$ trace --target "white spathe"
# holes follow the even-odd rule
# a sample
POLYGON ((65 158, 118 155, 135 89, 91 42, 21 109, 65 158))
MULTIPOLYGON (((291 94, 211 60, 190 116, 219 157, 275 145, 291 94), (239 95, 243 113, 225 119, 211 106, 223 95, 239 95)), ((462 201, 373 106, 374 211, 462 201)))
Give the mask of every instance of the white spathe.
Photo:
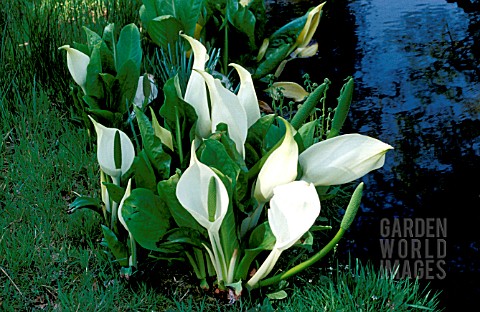
POLYGON ((223 86, 220 80, 215 78, 211 75, 204 71, 198 71, 208 87, 210 97, 211 109, 211 133, 215 132, 217 126, 221 123, 225 123, 228 127, 228 132, 231 139, 235 142, 236 148, 240 155, 244 158, 245 156, 245 149, 244 145, 247 137, 248 128, 247 123, 247 115, 237 96, 229 90, 223 86))
POLYGON ((313 183, 316 186, 320 186, 339 185, 353 181, 361 177, 371 171, 382 167, 385 161, 385 155, 388 150, 393 149, 393 147, 379 140, 360 134, 345 134, 316 143, 299 155, 299 162, 303 172, 302 180, 313 183))
POLYGON ((128 232, 130 232, 126 223, 124 219, 122 214, 122 210, 124 205, 125 200, 131 195, 131 179, 129 179, 127 185, 124 195, 121 200, 119 205, 118 212, 118 219, 120 222, 128 232))
POLYGON ((243 107, 246 113, 247 119, 247 127, 250 128, 261 116, 255 89, 252 78, 250 72, 241 66, 234 63, 228 64, 234 67, 239 75, 240 79, 240 85, 239 90, 237 94, 238 99, 240 103, 243 107))
POLYGON ((119 181, 121 177, 132 165, 135 157, 135 152, 133 144, 128 136, 121 130, 114 128, 108 128, 97 122, 90 116, 89 117, 94 125, 97 136, 97 159, 102 170, 104 172, 110 176, 116 181, 119 181), (121 162, 120 166, 117 167, 115 163, 115 136, 118 131, 120 140, 121 162))
POLYGON ((67 66, 72 77, 75 82, 81 87, 81 88, 85 95, 86 93, 87 67, 90 61, 90 57, 84 53, 76 49, 72 48, 68 45, 65 45, 59 48, 67 51, 67 66))
POLYGON ((182 205, 197 221, 200 225, 211 231, 218 231, 227 212, 229 204, 229 199, 227 190, 223 183, 211 168, 200 162, 196 156, 195 151, 194 144, 192 144, 190 165, 181 176, 178 182, 176 190, 176 195, 179 201, 182 205), (216 194, 216 208, 213 222, 209 220, 208 198, 209 194, 209 185, 212 178, 215 180, 216 194))
POLYGON ((274 190, 274 194, 270 202, 270 208, 268 211, 268 219, 272 232, 276 238, 275 248, 282 250, 286 250, 298 241, 305 232, 307 232, 314 223, 320 212, 320 200, 313 184, 302 181, 294 181, 287 184, 277 186, 274 190))
POLYGON ((315 188, 313 184, 302 181, 294 181, 289 183, 277 186, 274 190, 274 194, 270 202, 270 208, 268 211, 268 220, 271 229, 276 239, 275 245, 269 255, 251 279, 247 282, 247 286, 251 288, 268 275, 274 267, 282 252, 296 243, 313 225, 320 213, 320 202, 315 188))
POLYGON ((193 106, 198 117, 196 129, 196 134, 200 137, 205 138, 211 134, 211 129, 212 127, 206 87, 205 82, 201 75, 197 70, 202 71, 205 69, 205 64, 209 58, 206 49, 201 42, 191 37, 184 34, 179 34, 188 41, 192 49, 194 58, 191 75, 187 84, 184 99, 186 102, 193 106))
POLYGON ((228 193, 224 184, 211 168, 200 162, 196 156, 195 151, 195 145, 192 141, 191 154, 191 160, 189 166, 182 175, 179 180, 176 189, 176 194, 177 198, 181 204, 192 216, 199 224, 207 229, 211 244, 211 249, 204 245, 210 257, 219 281, 225 281, 228 276, 228 269, 219 234, 220 227, 227 212, 229 204, 229 200, 228 193), (209 199, 214 202, 215 208, 214 214, 210 215, 209 199), (211 185, 212 180, 215 188, 213 195, 211 185))
POLYGON ((282 142, 278 148, 273 151, 267 159, 259 172, 255 186, 254 197, 261 203, 265 203, 269 201, 273 195, 273 189, 278 186, 284 184, 294 181, 297 175, 298 153, 298 146, 294 139, 294 130, 290 123, 283 118, 279 117, 285 125, 286 131, 282 142))
MULTIPOLYGON (((144 86, 144 75, 143 75, 139 77, 136 93, 133 102, 138 108, 142 109, 145 101, 144 86)), ((155 84, 154 81, 154 77, 151 73, 147 75, 150 85, 150 94, 148 99, 147 104, 153 101, 158 95, 158 89, 155 84)))

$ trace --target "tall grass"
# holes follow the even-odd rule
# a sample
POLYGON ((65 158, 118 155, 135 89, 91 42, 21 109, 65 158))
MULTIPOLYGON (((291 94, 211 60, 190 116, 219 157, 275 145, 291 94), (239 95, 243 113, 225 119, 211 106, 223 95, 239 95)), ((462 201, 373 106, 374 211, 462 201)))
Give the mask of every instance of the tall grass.
POLYGON ((51 93, 61 101, 68 101, 69 84, 70 80, 68 73, 64 51, 59 51, 58 47, 75 42, 85 42, 84 26, 98 33, 102 33, 104 27, 109 23, 115 23, 117 32, 126 24, 138 21, 138 10, 141 4, 141 0, 55 0, 51 1, 39 0, 2 0, 0 7, 1 50, 0 57, 0 83, 7 86, 5 92, 15 92, 15 89, 25 90, 34 77, 38 84, 42 85, 46 93, 51 93))
MULTIPOLYGON (((138 273, 138 280, 126 281, 119 277, 117 266, 108 259, 101 246, 100 218, 91 211, 80 211, 70 216, 64 211, 78 194, 98 197, 99 181, 98 167, 88 131, 73 123, 68 108, 70 104, 69 91, 70 76, 65 63, 65 55, 57 47, 77 41, 84 42, 83 25, 99 33, 108 22, 115 22, 118 30, 127 23, 136 22, 140 0, 87 0, 51 1, 1 0, 0 5, 0 138, 0 311, 226 311, 271 311, 275 309, 284 311, 318 310, 332 311, 344 306, 344 296, 355 294, 353 289, 366 289, 364 285, 410 294, 409 304, 424 305, 434 307, 435 299, 424 295, 407 281, 403 284, 386 282, 379 283, 367 277, 372 275, 366 271, 357 275, 356 284, 347 279, 347 273, 325 284, 319 281, 297 289, 293 280, 288 299, 273 303, 260 297, 250 302, 247 296, 232 306, 217 302, 211 295, 204 295, 195 285, 194 277, 168 263, 158 265, 161 281, 150 276, 150 272, 138 273)), ((350 304, 345 311, 357 311, 350 304)), ((304 277, 317 271, 314 267, 304 277)), ((365 292, 357 298, 367 298, 365 292)), ((378 289, 378 294, 388 294, 378 289)))

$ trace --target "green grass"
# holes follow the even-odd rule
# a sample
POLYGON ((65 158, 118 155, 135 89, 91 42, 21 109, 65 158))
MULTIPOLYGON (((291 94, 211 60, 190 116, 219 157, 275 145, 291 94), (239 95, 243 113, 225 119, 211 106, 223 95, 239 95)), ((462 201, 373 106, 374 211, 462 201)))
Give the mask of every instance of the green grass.
POLYGON ((380 279, 372 268, 339 271, 335 278, 317 268, 311 269, 283 285, 289 297, 283 300, 273 301, 264 298, 267 290, 243 298, 231 306, 216 300, 212 294, 200 291, 192 274, 168 263, 158 263, 153 266, 145 266, 134 280, 126 281, 119 276, 119 267, 110 261, 100 244, 102 237, 100 226, 101 219, 91 211, 79 211, 70 216, 65 211, 78 194, 99 197, 99 174, 92 142, 87 131, 73 121, 68 87, 71 80, 66 68, 65 57, 57 48, 61 45, 84 40, 81 26, 85 25, 96 31, 101 31, 106 22, 115 21, 119 26, 136 20, 139 1, 116 0, 23 1, 2 0, 0 6, 1 53, 0 58, 0 208, 0 311, 270 311, 357 311, 357 305, 365 307, 364 311, 388 311, 390 307, 385 304, 397 300, 398 311, 411 311, 418 309, 406 304, 428 307, 435 311, 437 303, 436 297, 424 293, 411 281, 398 282, 387 279, 380 279), (106 9, 109 15, 97 15, 106 9))

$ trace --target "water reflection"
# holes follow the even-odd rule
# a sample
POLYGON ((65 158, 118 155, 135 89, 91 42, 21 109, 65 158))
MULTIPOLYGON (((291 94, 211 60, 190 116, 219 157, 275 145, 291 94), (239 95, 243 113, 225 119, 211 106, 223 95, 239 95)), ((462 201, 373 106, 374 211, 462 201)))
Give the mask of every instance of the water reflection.
MULTIPOLYGON (((447 218, 448 226, 446 268, 448 277, 444 280, 429 281, 438 289, 443 289, 444 305, 456 312, 460 302, 470 302, 480 294, 478 279, 480 275, 480 234, 476 214, 480 206, 480 93, 480 0, 404 0, 400 1, 380 0, 335 0, 327 9, 327 14, 323 18, 316 39, 321 43, 318 59, 307 62, 303 60, 286 73, 298 81, 305 69, 316 75, 316 82, 326 77, 337 82, 349 75, 354 75, 356 86, 355 95, 349 121, 344 132, 357 132, 379 138, 395 147, 394 151, 388 154, 384 169, 369 174, 363 179, 367 187, 358 221, 340 248, 362 259, 380 260, 382 256, 379 244, 381 219, 397 217, 406 218, 428 217, 447 218)), ((284 21, 314 5, 316 1, 283 1, 281 6, 271 6, 271 14, 284 21)))
POLYGON ((358 88, 350 121, 352 130, 378 137, 396 148, 381 171, 367 176, 364 180, 369 190, 366 194, 361 217, 353 235, 361 233, 375 239, 371 242, 359 239, 351 245, 351 250, 360 255, 382 258, 378 244, 379 220, 385 217, 448 217, 448 236, 447 277, 456 286, 448 288, 447 281, 436 281, 446 288, 446 297, 471 299, 471 293, 480 294, 478 286, 469 285, 469 277, 480 273, 479 259, 479 234, 477 220, 473 215, 480 206, 480 188, 477 180, 480 175, 480 69, 478 61, 479 32, 479 16, 452 3, 439 0, 388 1, 384 0, 358 0, 350 3, 349 8, 356 17, 356 36, 358 40, 356 52, 355 78, 358 88))

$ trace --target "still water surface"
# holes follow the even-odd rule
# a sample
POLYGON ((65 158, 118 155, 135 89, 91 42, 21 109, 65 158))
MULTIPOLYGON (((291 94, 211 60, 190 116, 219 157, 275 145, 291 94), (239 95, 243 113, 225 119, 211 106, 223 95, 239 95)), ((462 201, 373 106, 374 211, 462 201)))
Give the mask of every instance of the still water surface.
MULTIPOLYGON (((337 2, 322 22, 328 29, 320 29, 316 39, 335 43, 319 53, 317 78, 344 79, 348 74, 355 78, 356 88, 349 120, 344 132, 357 132, 375 137, 394 146, 395 150, 388 153, 385 165, 382 169, 371 173, 362 179, 367 187, 356 226, 350 231, 348 239, 339 247, 362 259, 373 259, 378 265, 385 256, 380 246, 382 220, 401 219, 447 221, 442 237, 446 243, 446 251, 436 250, 432 245, 439 237, 430 239, 430 247, 425 247, 426 237, 407 236, 407 246, 414 239, 419 239, 425 248, 406 256, 401 260, 419 260, 425 264, 432 254, 434 261, 445 261, 441 266, 446 274, 445 278, 429 280, 433 287, 443 290, 442 300, 449 311, 457 311, 461 305, 471 306, 480 293, 480 225, 478 215, 480 206, 480 12, 463 8, 443 0, 355 0, 337 2)), ((293 14, 317 4, 313 1, 279 1, 280 7, 272 6, 272 14, 293 14)), ((305 66, 312 73, 312 63, 305 66)))

